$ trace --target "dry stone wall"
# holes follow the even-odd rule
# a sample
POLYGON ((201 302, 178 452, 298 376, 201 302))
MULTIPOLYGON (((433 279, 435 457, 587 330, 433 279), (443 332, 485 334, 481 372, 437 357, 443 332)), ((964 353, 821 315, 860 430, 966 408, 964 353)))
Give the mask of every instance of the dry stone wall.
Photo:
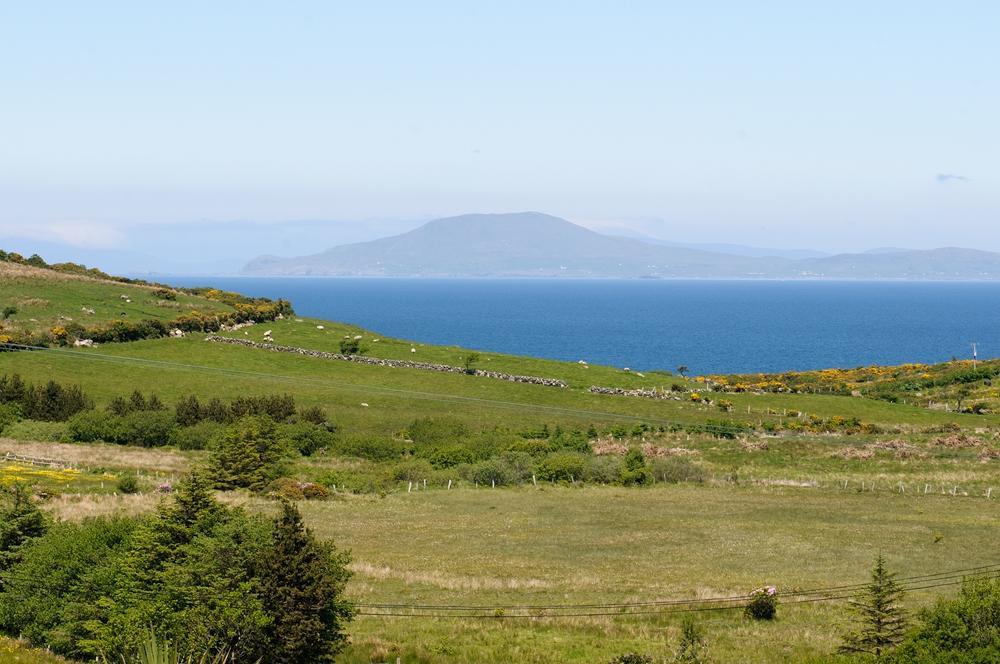
MULTIPOLYGON (((462 367, 440 364, 381 358, 359 355, 351 355, 266 343, 255 342, 250 340, 213 335, 208 335, 205 341, 242 346, 275 352, 289 353, 324 359, 339 360, 374 366, 417 369, 449 373, 469 373, 462 367)), ((533 384, 567 389, 567 384, 559 379, 509 374, 501 372, 476 369, 472 373, 473 375, 519 383, 533 384)))

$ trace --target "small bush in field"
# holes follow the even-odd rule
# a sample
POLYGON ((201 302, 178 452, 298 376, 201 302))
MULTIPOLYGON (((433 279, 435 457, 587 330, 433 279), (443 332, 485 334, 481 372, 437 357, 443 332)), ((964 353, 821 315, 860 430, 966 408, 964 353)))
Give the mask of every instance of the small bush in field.
POLYGON ((329 490, 324 486, 320 484, 311 482, 306 482, 301 485, 302 492, 306 500, 324 500, 330 497, 329 490))
POLYGON ((437 444, 454 443, 468 436, 469 432, 465 424, 459 419, 448 417, 426 417, 415 420, 407 428, 408 438, 418 445, 427 444, 437 444))
POLYGON ((543 459, 538 466, 538 479, 553 481, 575 481, 583 478, 588 458, 582 454, 573 452, 554 452, 543 459))
POLYGON ((773 586, 766 586, 755 590, 750 593, 750 598, 744 610, 745 615, 750 618, 756 620, 771 620, 776 617, 776 613, 778 601, 776 588, 773 586))
POLYGON ((295 501, 305 499, 304 492, 300 483, 295 479, 288 477, 283 477, 272 481, 268 487, 268 495, 282 499, 295 501))
POLYGON ((175 428, 171 440, 174 445, 183 450, 201 450, 208 449, 212 440, 226 427, 222 424, 211 420, 205 420, 192 426, 175 428))
POLYGON ((626 654, 618 655, 610 660, 609 664, 653 664, 654 660, 651 656, 635 653, 624 653, 626 654))
POLYGON ((651 472, 656 481, 672 483, 685 482, 703 482, 707 479, 708 475, 704 468, 687 457, 677 456, 671 456, 653 459, 651 466, 651 472))
POLYGON ((620 468, 620 475, 619 480, 624 485, 641 485, 649 483, 652 477, 651 473, 641 449, 633 446, 623 458, 620 468))
POLYGON ((465 463, 473 463, 476 459, 475 453, 469 448, 458 445, 451 445, 435 449, 430 456, 430 463, 436 468, 448 468, 465 463))
POLYGON ((137 478, 133 475, 125 475, 120 478, 117 484, 117 491, 124 494, 135 494, 139 492, 139 484, 137 478))

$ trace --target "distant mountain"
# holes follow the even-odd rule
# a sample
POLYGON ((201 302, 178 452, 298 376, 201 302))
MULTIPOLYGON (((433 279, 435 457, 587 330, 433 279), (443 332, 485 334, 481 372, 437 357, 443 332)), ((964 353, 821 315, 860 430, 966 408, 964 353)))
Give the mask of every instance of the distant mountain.
POLYGON ((435 220, 407 233, 372 241, 338 246, 319 254, 295 258, 263 256, 248 263, 242 273, 254 275, 367 275, 390 276, 450 276, 699 277, 709 275, 729 278, 760 276, 774 268, 774 261, 728 255, 691 249, 660 246, 633 239, 603 235, 556 217, 534 212, 506 214, 472 214, 435 220))
POLYGON ((836 255, 824 258, 799 261, 795 263, 799 276, 846 279, 942 280, 1000 280, 1000 254, 986 251, 950 247, 928 250, 903 250, 890 252, 836 255))
POLYGON ((1000 280, 1000 254, 969 249, 947 248, 930 250, 882 249, 867 253, 792 257, 735 253, 733 244, 673 245, 598 233, 560 218, 535 212, 504 214, 472 214, 435 220, 408 232, 381 239, 337 246, 321 253, 293 258, 262 256, 250 261, 241 272, 246 275, 413 276, 473 276, 707 278, 844 279, 902 280, 1000 280))
POLYGON ((775 257, 791 259, 816 258, 830 256, 830 253, 811 249, 785 249, 762 247, 728 243, 691 243, 666 240, 649 235, 624 226, 590 226, 591 229, 604 234, 631 238, 658 245, 665 246, 686 248, 718 253, 752 257, 775 257))

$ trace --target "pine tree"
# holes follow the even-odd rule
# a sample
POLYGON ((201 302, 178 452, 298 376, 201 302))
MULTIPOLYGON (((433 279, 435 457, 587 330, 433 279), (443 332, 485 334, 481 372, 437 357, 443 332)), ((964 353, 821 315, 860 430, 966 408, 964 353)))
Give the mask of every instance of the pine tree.
POLYGON ((34 502, 27 487, 21 484, 16 484, 11 488, 4 491, 10 496, 10 502, 0 510, 0 572, 10 569, 20 560, 20 549, 32 539, 42 536, 46 532, 48 525, 47 519, 34 502))
POLYGON ((268 661, 278 664, 305 662, 332 662, 348 640, 343 628, 353 615, 353 609, 343 596, 344 587, 349 577, 346 554, 338 553, 331 545, 318 542, 304 525, 297 509, 287 501, 274 525, 272 546, 263 559, 258 577, 261 581, 261 597, 272 620, 269 630, 271 645, 268 661))
POLYGON ((275 421, 266 416, 248 416, 238 421, 226 429, 217 441, 211 462, 211 471, 216 487, 225 490, 237 488, 248 488, 255 491, 263 490, 270 481, 280 476, 283 470, 282 465, 289 453, 289 445, 279 434, 275 421))
POLYGON ((895 574, 887 571, 885 558, 879 552, 872 570, 872 581, 862 589, 850 603, 860 623, 860 629, 845 636, 843 644, 840 649, 841 653, 861 653, 874 655, 877 659, 902 640, 907 624, 905 613, 900 603, 905 592, 895 579, 895 574))

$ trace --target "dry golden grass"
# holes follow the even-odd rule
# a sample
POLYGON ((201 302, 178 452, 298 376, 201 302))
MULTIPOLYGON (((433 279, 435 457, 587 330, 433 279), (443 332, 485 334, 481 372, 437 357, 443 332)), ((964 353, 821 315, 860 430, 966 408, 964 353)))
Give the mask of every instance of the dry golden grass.
POLYGON ((64 494, 52 498, 44 502, 43 507, 56 519, 68 521, 79 521, 89 518, 117 515, 123 515, 134 516, 151 511, 161 501, 161 496, 156 494, 148 494, 120 495, 114 496, 90 494, 64 494))
POLYGON ((438 571, 417 572, 395 569, 385 565, 376 565, 360 561, 351 564, 349 569, 357 575, 380 581, 391 579, 410 584, 423 584, 449 590, 517 590, 550 588, 552 584, 548 581, 532 578, 495 577, 491 576, 460 576, 438 571))
POLYGON ((29 279, 33 281, 84 281, 105 283, 123 287, 141 288, 147 290, 153 290, 155 287, 138 284, 123 284, 122 282, 85 275, 64 272, 4 261, 0 261, 0 278, 7 279, 29 279))
POLYGON ((75 466, 87 468, 119 468, 171 474, 180 474, 188 471, 198 459, 197 454, 185 454, 171 450, 142 448, 100 444, 73 444, 20 441, 7 438, 0 438, 0 457, 5 452, 12 452, 16 454, 65 461, 75 466))

